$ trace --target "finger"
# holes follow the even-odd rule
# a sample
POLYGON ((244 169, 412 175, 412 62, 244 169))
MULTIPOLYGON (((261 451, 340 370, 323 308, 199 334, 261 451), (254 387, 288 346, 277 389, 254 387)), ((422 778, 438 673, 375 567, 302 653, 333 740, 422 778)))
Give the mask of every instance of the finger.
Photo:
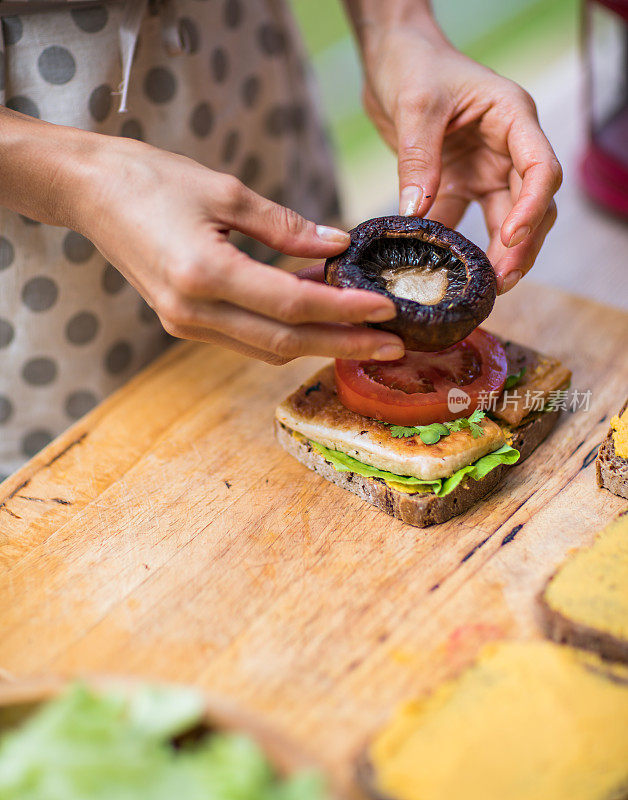
POLYGON ((178 337, 205 340, 216 332, 263 351, 268 352, 287 360, 306 355, 316 355, 340 358, 390 360, 401 358, 404 352, 403 344, 397 336, 383 331, 347 325, 329 324, 315 324, 289 325, 226 303, 205 304, 198 302, 189 307, 178 320, 166 323, 165 328, 178 337))
POLYGON ((429 217, 437 221, 450 228, 455 228, 462 218, 470 201, 463 198, 450 195, 443 195, 439 193, 429 213, 429 217))
POLYGON ((219 221, 228 227, 239 231, 285 254, 306 257, 323 257, 337 254, 349 246, 350 238, 348 233, 337 228, 317 224, 303 217, 294 211, 269 200, 251 190, 235 178, 226 175, 221 194, 214 198, 219 221))
POLYGON ((438 191, 441 169, 441 157, 444 134, 448 120, 437 99, 425 95, 417 97, 414 103, 402 106, 396 119, 398 164, 400 197, 399 206, 400 214, 408 216, 425 215, 433 203, 438 191))
POLYGON ((495 267, 500 295, 512 289, 520 279, 524 275, 532 268, 545 239, 555 222, 557 213, 555 202, 552 200, 545 216, 532 235, 528 237, 521 243, 515 247, 506 249, 502 256, 497 260, 495 267))
POLYGON ((486 226, 489 236, 489 243, 486 253, 494 268, 508 250, 501 240, 501 228, 506 217, 513 207, 511 193, 508 189, 504 188, 484 195, 480 200, 486 226))
POLYGON ((562 171, 553 149, 539 126, 535 111, 529 110, 518 115, 509 130, 507 143, 514 166, 522 181, 521 189, 514 205, 504 222, 501 231, 501 238, 504 245, 514 248, 539 227, 544 218, 553 196, 557 191, 562 181, 562 171))
POLYGON ((309 280, 303 280, 293 274, 256 262, 226 241, 213 242, 211 261, 202 260, 195 268, 192 275, 177 276, 172 279, 175 288, 183 286, 185 296, 199 299, 227 301, 244 308, 284 322, 299 324, 310 322, 380 322, 394 318, 396 311, 393 302, 382 294, 366 290, 337 288, 309 280))
POLYGON ((494 265, 501 258, 507 249, 501 239, 501 229, 505 220, 512 209, 521 190, 522 180, 513 166, 508 172, 508 186, 483 195, 480 200, 489 237, 489 246, 486 253, 494 265))
POLYGON ((302 268, 293 273, 294 274, 301 279, 312 280, 321 283, 325 282, 325 273, 324 275, 325 266, 324 261, 320 263, 302 268))
POLYGON ((396 151, 397 137, 395 127, 387 114, 382 108, 369 85, 366 81, 362 93, 362 97, 364 108, 368 116, 374 124, 382 137, 391 150, 396 151))
POLYGON ((286 363, 286 359, 282 359, 275 354, 250 345, 211 329, 195 327, 188 328, 166 325, 166 329, 172 335, 186 340, 199 341, 219 346, 239 353, 245 356, 259 360, 274 365, 280 365, 286 363))
POLYGON ((495 269, 500 293, 508 292, 532 267, 545 238, 556 218, 556 207, 553 199, 544 218, 533 234, 517 246, 510 248, 505 247, 501 239, 500 230, 503 221, 510 212, 521 190, 522 181, 515 170, 511 170, 509 177, 509 189, 500 190, 484 196, 481 202, 490 239, 487 254, 495 269))

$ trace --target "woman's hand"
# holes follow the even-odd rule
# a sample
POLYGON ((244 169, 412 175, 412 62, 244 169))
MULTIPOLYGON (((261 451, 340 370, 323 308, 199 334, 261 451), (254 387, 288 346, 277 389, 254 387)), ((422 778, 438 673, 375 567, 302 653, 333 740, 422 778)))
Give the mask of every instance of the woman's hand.
POLYGON ((232 176, 208 170, 193 161, 132 140, 97 138, 84 158, 80 188, 81 208, 72 225, 97 245, 106 258, 121 271, 155 309, 167 331, 176 337, 214 342, 275 365, 302 355, 319 355, 348 358, 389 360, 403 356, 403 344, 395 335, 347 323, 382 321, 395 316, 393 302, 376 293, 332 287, 298 276, 253 260, 228 242, 229 230, 238 230, 286 254, 322 258, 341 252, 350 243, 348 234, 337 229, 319 226, 256 194, 232 176))
MULTIPOLYGON (((490 239, 487 253, 495 269, 500 292, 509 291, 532 266, 542 244, 557 216, 553 196, 561 184, 561 166, 539 125, 534 102, 521 87, 462 55, 446 41, 427 9, 427 4, 415 3, 416 19, 400 18, 388 25, 355 19, 362 44, 365 72, 364 102, 368 113, 385 140, 398 154, 401 214, 429 215, 450 227, 456 227, 470 201, 477 200, 482 207, 490 239)), ((378 6, 372 4, 369 13, 380 14, 378 6)))
POLYGON ((41 222, 73 228, 89 238, 115 267, 134 285, 157 312, 166 330, 178 337, 214 342, 276 365, 304 355, 386 360, 399 359, 404 353, 402 341, 393 334, 352 324, 387 320, 396 316, 393 302, 378 293, 327 286, 316 281, 321 271, 310 270, 300 277, 254 261, 228 242, 229 230, 241 231, 286 254, 320 259, 342 252, 350 242, 347 232, 319 226, 249 190, 235 178, 205 168, 191 160, 130 139, 109 137, 44 122, 0 107, 0 204, 41 222))

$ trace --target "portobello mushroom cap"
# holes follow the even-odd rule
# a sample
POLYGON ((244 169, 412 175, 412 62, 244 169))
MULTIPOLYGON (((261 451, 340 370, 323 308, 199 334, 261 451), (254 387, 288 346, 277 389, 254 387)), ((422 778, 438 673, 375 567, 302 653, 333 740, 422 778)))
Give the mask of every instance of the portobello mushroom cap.
POLYGON ((326 260, 324 277, 329 284, 340 287, 365 289, 385 295, 394 302, 398 314, 393 320, 368 325, 398 334, 408 350, 431 351, 442 350, 464 339, 491 313, 496 297, 496 280, 494 271, 484 252, 460 234, 434 221, 415 217, 389 216, 365 221, 350 231, 351 241, 348 249, 338 256, 326 260))

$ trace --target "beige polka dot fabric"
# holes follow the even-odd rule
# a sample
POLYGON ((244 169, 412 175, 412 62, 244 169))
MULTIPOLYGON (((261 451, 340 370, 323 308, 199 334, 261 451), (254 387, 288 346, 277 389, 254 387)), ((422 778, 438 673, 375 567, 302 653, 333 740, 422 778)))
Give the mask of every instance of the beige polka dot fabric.
MULTIPOLYGON (((126 113, 118 113, 121 65, 118 35, 125 5, 116 3, 79 8, 51 6, 50 10, 2 17, 0 36, 0 100, 9 108, 55 123, 143 140, 164 149, 185 154, 214 169, 233 173, 255 190, 319 222, 337 222, 338 208, 331 158, 313 97, 310 74, 304 64, 302 47, 284 4, 275 0, 168 0, 167 5, 152 4, 142 21, 130 80, 126 113), (174 21, 183 52, 173 56, 164 43, 165 17, 174 21)), ((168 340, 154 312, 87 239, 73 231, 43 225, 0 208, 0 476, 8 474, 163 350, 168 340)), ((268 258, 271 252, 252 242, 244 243, 257 257, 268 258)))

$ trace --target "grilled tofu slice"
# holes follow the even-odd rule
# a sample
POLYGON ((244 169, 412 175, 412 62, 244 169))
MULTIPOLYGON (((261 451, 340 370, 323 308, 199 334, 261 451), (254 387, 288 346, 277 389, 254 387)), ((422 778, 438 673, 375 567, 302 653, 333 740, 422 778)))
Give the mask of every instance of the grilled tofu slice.
POLYGON ((371 466, 400 475, 413 476, 426 481, 449 477, 454 472, 502 446, 506 442, 501 426, 485 417, 481 424, 484 434, 475 440, 468 430, 459 431, 442 438, 436 444, 426 445, 416 436, 405 438, 394 438, 387 425, 351 411, 342 405, 336 393, 333 365, 327 365, 278 406, 275 416, 283 425, 329 448, 339 450, 371 466))

